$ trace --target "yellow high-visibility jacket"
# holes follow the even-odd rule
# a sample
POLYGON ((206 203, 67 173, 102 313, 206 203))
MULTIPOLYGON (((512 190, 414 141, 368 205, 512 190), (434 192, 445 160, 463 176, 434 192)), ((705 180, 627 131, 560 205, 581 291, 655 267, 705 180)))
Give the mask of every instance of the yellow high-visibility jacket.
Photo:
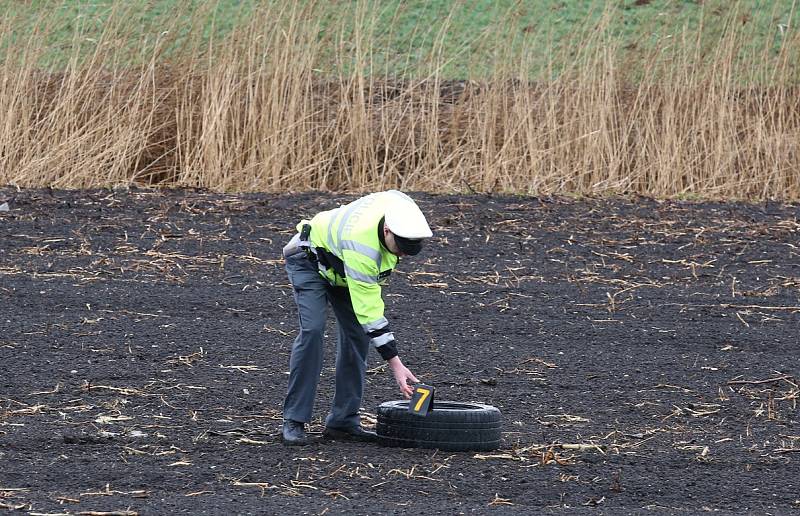
POLYGON ((381 294, 381 287, 397 264, 398 258, 382 245, 380 234, 385 207, 393 195, 410 200, 404 193, 394 190, 371 194, 335 209, 319 213, 310 220, 302 220, 296 228, 302 233, 303 225, 310 224, 311 229, 308 241, 301 241, 298 245, 309 248, 317 258, 320 274, 332 285, 348 288, 354 312, 358 321, 384 359, 388 359, 397 354, 393 334, 389 329, 384 313, 384 304, 381 294))

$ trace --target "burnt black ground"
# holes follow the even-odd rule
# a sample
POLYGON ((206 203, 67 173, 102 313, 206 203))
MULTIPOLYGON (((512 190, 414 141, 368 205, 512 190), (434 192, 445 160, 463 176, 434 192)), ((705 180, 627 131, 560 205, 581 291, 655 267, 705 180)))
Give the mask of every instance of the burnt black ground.
MULTIPOLYGON (((436 234, 423 256, 403 261, 384 299, 405 362, 424 382, 437 386, 437 399, 489 403, 501 409, 505 419, 502 449, 485 456, 321 441, 302 449, 285 448, 277 438, 296 314, 278 252, 299 219, 353 198, 339 195, 221 195, 187 190, 17 191, 5 187, 0 196, 11 208, 0 220, 0 507, 40 513, 115 511, 145 514, 269 514, 273 513, 422 514, 570 512, 629 513, 795 513, 800 507, 800 434, 797 411, 800 309, 800 209, 797 205, 660 202, 648 199, 538 199, 510 197, 416 195, 436 234)), ((379 402, 399 398, 392 380, 373 351, 363 419, 368 426, 379 402)), ((332 397, 332 342, 319 391, 315 433, 332 397)))

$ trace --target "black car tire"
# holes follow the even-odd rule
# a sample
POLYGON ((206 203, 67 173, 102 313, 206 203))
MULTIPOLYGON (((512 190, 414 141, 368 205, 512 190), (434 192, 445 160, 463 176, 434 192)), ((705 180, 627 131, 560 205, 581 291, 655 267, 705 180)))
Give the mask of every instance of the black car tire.
POLYGON ((491 451, 500 447, 501 439, 502 416, 500 410, 490 405, 444 401, 435 401, 433 410, 425 416, 414 415, 408 411, 408 401, 400 400, 382 403, 377 409, 377 425, 376 429, 379 443, 386 446, 413 448, 432 448, 449 451, 491 451))

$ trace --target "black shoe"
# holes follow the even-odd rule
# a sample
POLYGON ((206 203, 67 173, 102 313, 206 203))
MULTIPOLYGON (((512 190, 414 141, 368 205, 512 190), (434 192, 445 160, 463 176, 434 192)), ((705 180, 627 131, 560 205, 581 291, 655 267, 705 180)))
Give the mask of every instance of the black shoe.
POLYGON ((284 445, 295 446, 302 446, 310 443, 305 431, 305 424, 301 422, 290 420, 285 420, 282 429, 282 437, 284 445))
POLYGON ((364 430, 362 426, 356 424, 355 426, 346 428, 332 427, 326 426, 323 432, 323 436, 329 439, 358 442, 376 442, 378 438, 375 432, 364 430))

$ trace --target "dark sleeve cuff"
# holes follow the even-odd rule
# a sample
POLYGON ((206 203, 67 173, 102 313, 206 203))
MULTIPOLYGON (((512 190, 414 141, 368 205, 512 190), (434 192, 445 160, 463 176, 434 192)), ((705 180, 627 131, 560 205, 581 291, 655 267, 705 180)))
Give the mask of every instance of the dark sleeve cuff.
POLYGON ((383 359, 387 361, 397 356, 398 356, 397 347, 394 339, 386 344, 376 347, 376 349, 383 359))

